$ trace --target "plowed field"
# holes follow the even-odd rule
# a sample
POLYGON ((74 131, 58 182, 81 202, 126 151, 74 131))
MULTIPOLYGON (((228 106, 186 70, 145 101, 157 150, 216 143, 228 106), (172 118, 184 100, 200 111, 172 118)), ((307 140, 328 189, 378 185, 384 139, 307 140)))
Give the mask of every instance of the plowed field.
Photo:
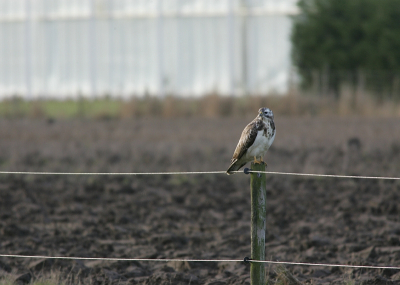
MULTIPOLYGON (((242 174, 212 174, 208 175, 144 176, 67 176, 0 175, 0 254, 10 254, 94 257, 145 258, 242 259, 250 254, 250 209, 249 176, 242 174)), ((82 121, 0 120, 0 170, 7 171, 106 172, 206 171, 226 169, 243 128, 251 119, 198 119, 82 121)), ((400 182, 394 181, 267 175, 267 259, 300 262, 400 266, 400 182)), ((400 119, 349 118, 277 118, 276 120, 277 134, 274 144, 266 156, 269 171, 386 176, 400 176, 400 119)), ((0 258, 0 276, 12 274, 22 280, 33 280, 52 271, 75 284, 81 281, 92 284, 249 284, 249 266, 243 263, 147 262, 79 261, 67 260, 0 258)), ((286 266, 300 282, 316 284, 341 284, 351 281, 363 284, 400 284, 400 272, 395 270, 367 270, 325 267, 286 266)), ((268 277, 272 282, 276 277, 275 266, 268 266, 268 277)))

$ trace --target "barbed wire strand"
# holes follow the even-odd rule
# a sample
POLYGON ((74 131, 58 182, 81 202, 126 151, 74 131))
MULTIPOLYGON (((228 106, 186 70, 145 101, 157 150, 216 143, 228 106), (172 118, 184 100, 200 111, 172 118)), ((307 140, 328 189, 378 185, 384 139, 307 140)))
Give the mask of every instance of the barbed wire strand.
MULTIPOLYGON (((49 259, 56 259, 79 260, 92 260, 115 261, 135 261, 162 262, 224 262, 244 262, 244 260, 234 259, 223 259, 219 260, 203 259, 159 259, 137 258, 111 258, 89 257, 78 257, 56 256, 47 256, 25 255, 1 254, 0 253, 0 257, 21 258, 49 259)), ((250 262, 256 263, 279 264, 308 266, 338 267, 356 268, 371 269, 391 269, 400 270, 400 267, 388 266, 379 266, 359 265, 337 264, 311 263, 296 262, 276 261, 247 260, 250 262)))
MULTIPOLYGON (((177 175, 212 174, 226 174, 226 171, 195 171, 173 172, 122 172, 106 173, 76 172, 51 172, 15 171, 0 171, 0 174, 8 174, 31 175, 129 175, 133 176, 146 175, 177 175)), ((248 173, 262 173, 274 175, 281 175, 304 176, 316 177, 339 178, 367 179, 395 180, 400 180, 400 177, 369 176, 343 175, 320 174, 304 173, 282 172, 263 171, 259 171, 247 170, 248 173)), ((233 171, 230 173, 243 173, 243 171, 233 171)))

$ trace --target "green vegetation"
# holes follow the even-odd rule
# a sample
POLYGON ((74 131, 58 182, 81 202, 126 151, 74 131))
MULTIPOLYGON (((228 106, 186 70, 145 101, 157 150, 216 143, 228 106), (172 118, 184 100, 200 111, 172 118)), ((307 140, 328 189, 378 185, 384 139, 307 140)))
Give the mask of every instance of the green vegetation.
MULTIPOLYGON (((214 94, 197 98, 187 98, 168 96, 164 98, 151 97, 133 98, 128 100, 112 99, 106 97, 93 100, 82 98, 78 100, 58 100, 52 99, 27 101, 17 97, 0 101, 0 118, 20 118, 71 119, 76 118, 99 119, 135 118, 144 117, 166 118, 183 117, 208 117, 249 116, 253 116, 261 106, 272 104, 281 109, 283 109, 277 105, 288 106, 287 100, 277 96, 235 97, 225 97, 214 94)), ((287 107, 283 107, 289 112, 291 112, 287 107)))
POLYGON ((394 104, 392 99, 386 99, 378 102, 366 94, 358 94, 354 98, 354 91, 347 89, 342 89, 339 101, 332 98, 318 98, 310 96, 300 96, 295 93, 284 96, 263 96, 229 97, 211 95, 195 98, 185 98, 169 96, 162 99, 153 97, 133 98, 126 100, 103 98, 99 98, 95 100, 86 99, 74 100, 65 100, 45 99, 28 101, 18 98, 6 99, 0 102, 0 119, 9 119, 22 118, 51 120, 56 119, 66 120, 71 119, 87 119, 104 120, 138 118, 167 118, 200 117, 212 118, 225 117, 244 117, 249 118, 253 117, 261 106, 267 106, 273 110, 276 115, 283 116, 324 116, 339 115, 344 116, 351 115, 395 117, 400 116, 400 104, 394 104))
POLYGON ((116 117, 119 115, 123 102, 119 100, 114 100, 107 98, 103 98, 92 100, 85 99, 73 100, 56 100, 52 99, 46 100, 41 100, 27 101, 17 97, 10 99, 4 100, 0 102, 0 117, 14 118, 18 117, 41 118, 65 118, 63 119, 80 117, 97 118, 111 118, 116 117))
POLYGON ((293 49, 292 54, 293 60, 302 77, 304 87, 310 87, 317 81, 326 81, 327 86, 338 96, 340 84, 366 84, 365 88, 373 89, 375 95, 382 96, 400 97, 400 26, 398 22, 400 18, 400 0, 384 0, 380 1, 372 0, 300 0, 298 4, 301 12, 294 20, 294 24, 292 36, 293 49))

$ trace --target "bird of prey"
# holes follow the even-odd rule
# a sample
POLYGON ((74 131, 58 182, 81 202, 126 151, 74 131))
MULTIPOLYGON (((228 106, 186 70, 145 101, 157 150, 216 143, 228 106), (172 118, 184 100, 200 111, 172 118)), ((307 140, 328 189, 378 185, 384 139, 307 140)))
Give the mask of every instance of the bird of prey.
POLYGON ((275 128, 273 112, 268 108, 263 107, 259 109, 257 117, 245 127, 241 135, 240 139, 232 157, 231 164, 227 171, 227 175, 232 174, 246 164, 254 159, 254 163, 264 163, 262 159, 272 144, 274 140, 276 132, 275 128))

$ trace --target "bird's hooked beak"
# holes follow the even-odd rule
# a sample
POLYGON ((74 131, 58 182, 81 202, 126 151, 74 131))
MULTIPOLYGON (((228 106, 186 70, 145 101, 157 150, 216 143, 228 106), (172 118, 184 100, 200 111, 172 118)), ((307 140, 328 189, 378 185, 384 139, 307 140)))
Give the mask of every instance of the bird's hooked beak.
POLYGON ((262 118, 267 118, 265 114, 261 111, 262 112, 259 112, 258 116, 262 118))

